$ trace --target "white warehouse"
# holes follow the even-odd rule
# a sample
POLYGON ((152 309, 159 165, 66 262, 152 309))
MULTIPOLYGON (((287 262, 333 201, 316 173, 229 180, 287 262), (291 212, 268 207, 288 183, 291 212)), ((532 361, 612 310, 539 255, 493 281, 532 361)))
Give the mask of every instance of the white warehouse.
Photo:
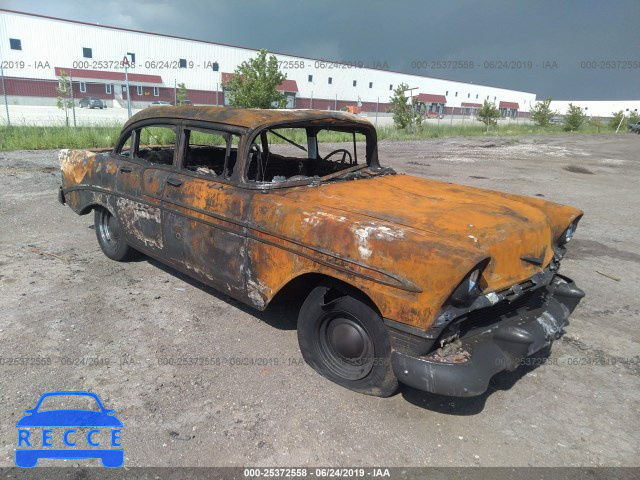
MULTIPOLYGON (((256 55, 256 50, 217 43, 98 25, 0 9, 0 59, 3 69, 2 93, 11 105, 53 105, 58 94, 56 90, 62 72, 71 78, 74 98, 92 96, 100 98, 109 106, 123 106, 128 98, 135 108, 143 108, 155 101, 175 102, 177 84, 184 83, 187 89, 187 97, 193 104, 212 105, 225 105, 224 83, 240 63, 256 55), (127 91, 123 61, 126 57, 130 63, 127 72, 129 87, 127 91)), ((393 87, 405 82, 429 114, 462 114, 473 112, 486 99, 500 107, 503 117, 526 116, 537 95, 532 93, 408 74, 350 64, 340 63, 274 53, 279 61, 281 70, 288 77, 278 88, 288 96, 288 108, 355 109, 370 112, 385 112, 393 87)))

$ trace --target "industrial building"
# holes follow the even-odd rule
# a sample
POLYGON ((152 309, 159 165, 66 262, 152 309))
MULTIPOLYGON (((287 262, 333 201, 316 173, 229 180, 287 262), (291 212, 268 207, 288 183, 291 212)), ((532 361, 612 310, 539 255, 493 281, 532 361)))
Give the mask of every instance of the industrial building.
MULTIPOLYGON (((178 85, 185 84, 188 101, 198 105, 223 105, 229 103, 223 84, 241 63, 256 55, 256 50, 223 44, 80 22, 0 9, 0 59, 3 69, 2 92, 10 105, 55 105, 60 76, 64 73, 71 79, 73 97, 94 96, 104 100, 107 107, 123 108, 129 99, 134 108, 144 108, 156 100, 175 103, 178 85)), ((430 115, 472 114, 486 100, 496 103, 504 117, 525 116, 537 97, 532 93, 396 72, 355 63, 340 63, 270 52, 276 56, 287 78, 278 88, 287 95, 287 108, 343 109, 349 107, 360 109, 364 112, 385 112, 394 87, 405 82, 411 89, 411 93, 430 115)))

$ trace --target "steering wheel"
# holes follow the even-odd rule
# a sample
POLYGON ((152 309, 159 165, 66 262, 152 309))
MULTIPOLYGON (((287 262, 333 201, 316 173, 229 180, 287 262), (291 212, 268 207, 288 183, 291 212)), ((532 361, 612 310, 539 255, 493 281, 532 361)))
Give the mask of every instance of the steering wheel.
POLYGON ((254 153, 258 155, 262 154, 261 153, 260 147, 255 143, 252 143, 249 149, 249 153, 250 155, 254 153))
POLYGON ((342 152, 342 156, 341 163, 345 163, 346 158, 348 155, 349 160, 349 164, 352 164, 352 156, 350 152, 348 150, 344 149, 337 149, 327 154, 329 155, 325 156, 323 160, 327 161, 330 157, 334 155, 342 152))

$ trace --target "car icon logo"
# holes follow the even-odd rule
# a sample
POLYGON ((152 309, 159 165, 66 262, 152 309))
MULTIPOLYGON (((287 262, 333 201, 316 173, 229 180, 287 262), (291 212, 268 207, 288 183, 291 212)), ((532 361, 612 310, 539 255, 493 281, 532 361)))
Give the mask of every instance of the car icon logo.
POLYGON ((113 468, 121 467, 124 462, 124 452, 120 442, 122 423, 115 415, 113 409, 106 409, 99 398, 95 393, 82 391, 57 391, 45 393, 39 399, 34 408, 25 410, 25 415, 15 424, 18 428, 18 443, 15 453, 15 462, 18 467, 25 468, 35 467, 40 458, 57 459, 100 459, 104 467, 113 468), (44 402, 49 402, 54 399, 63 402, 79 399, 89 402, 94 409, 84 409, 70 408, 46 410, 42 408, 44 402), (78 429, 87 430, 81 433, 78 429))

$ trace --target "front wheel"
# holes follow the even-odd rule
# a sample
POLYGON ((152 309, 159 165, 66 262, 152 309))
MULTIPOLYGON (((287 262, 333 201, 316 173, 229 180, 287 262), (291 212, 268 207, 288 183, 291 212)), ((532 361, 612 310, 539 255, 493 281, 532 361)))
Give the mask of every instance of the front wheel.
POLYGON ((96 235, 100 246, 104 254, 112 260, 121 261, 125 261, 134 258, 137 252, 128 245, 125 239, 121 228, 117 218, 108 210, 102 207, 97 207, 94 212, 94 220, 96 235))
POLYGON ((397 389, 398 383, 391 366, 391 347, 386 329, 379 314, 365 302, 330 285, 323 285, 315 288, 306 299, 300 311, 298 322, 298 338, 301 351, 306 362, 319 373, 335 383, 360 393, 383 397, 391 396, 397 389))

